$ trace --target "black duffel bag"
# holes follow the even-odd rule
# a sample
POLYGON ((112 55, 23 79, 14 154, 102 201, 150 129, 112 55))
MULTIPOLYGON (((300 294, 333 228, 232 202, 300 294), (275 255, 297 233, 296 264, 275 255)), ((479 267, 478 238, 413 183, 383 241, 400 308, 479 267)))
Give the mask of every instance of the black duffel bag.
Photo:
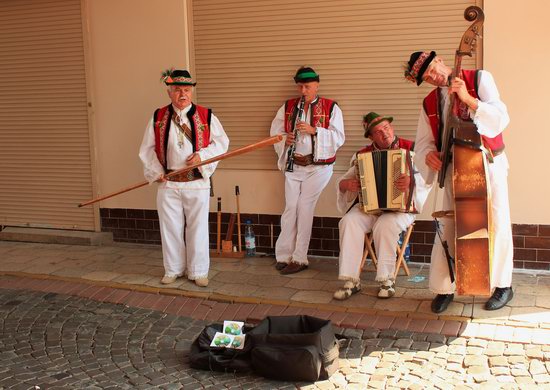
POLYGON ((253 370, 258 374, 268 378, 289 381, 314 381, 328 379, 338 368, 338 359, 339 353, 338 344, 330 321, 304 315, 297 316, 283 316, 267 317, 254 328, 244 327, 245 339, 244 349, 239 350, 230 348, 214 347, 209 346, 217 331, 221 332, 223 327, 222 323, 208 325, 192 343, 190 355, 190 366, 194 368, 216 371, 229 372, 246 372, 253 370))
POLYGON ((258 324, 247 336, 253 341, 251 351, 252 367, 257 374, 273 379, 291 381, 314 381, 328 379, 338 368, 338 359, 339 353, 338 344, 330 321, 304 315, 290 316, 268 317, 258 324))

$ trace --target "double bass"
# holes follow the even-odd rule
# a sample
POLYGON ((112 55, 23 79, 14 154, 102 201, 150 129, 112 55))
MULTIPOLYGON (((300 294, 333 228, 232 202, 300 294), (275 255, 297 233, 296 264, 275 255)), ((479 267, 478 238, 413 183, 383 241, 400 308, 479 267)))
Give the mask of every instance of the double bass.
MULTIPOLYGON (((443 168, 439 171, 438 182, 440 188, 444 187, 447 165, 451 164, 454 205, 454 212, 449 215, 454 218, 455 234, 455 254, 454 263, 457 295, 490 295, 490 274, 493 250, 493 235, 491 209, 491 199, 488 169, 488 164, 492 156, 484 146, 483 141, 474 123, 468 119, 463 119, 468 112, 455 94, 452 93, 442 136, 442 156, 443 168)), ((483 11, 478 6, 469 6, 464 13, 465 20, 473 22, 463 35, 459 47, 456 52, 452 79, 461 76, 461 61, 464 56, 472 56, 484 19, 483 11)))

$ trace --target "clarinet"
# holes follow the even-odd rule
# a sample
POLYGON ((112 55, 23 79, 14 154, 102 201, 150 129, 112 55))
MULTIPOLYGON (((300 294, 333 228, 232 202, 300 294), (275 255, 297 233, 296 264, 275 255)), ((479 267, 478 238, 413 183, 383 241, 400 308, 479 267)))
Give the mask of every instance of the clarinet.
POLYGON ((295 119, 293 132, 294 138, 293 143, 289 146, 287 158, 286 172, 293 172, 294 162, 294 156, 296 147, 296 143, 298 135, 298 131, 296 126, 298 122, 305 120, 304 111, 305 100, 305 96, 302 96, 299 103, 298 108, 297 114, 295 119))

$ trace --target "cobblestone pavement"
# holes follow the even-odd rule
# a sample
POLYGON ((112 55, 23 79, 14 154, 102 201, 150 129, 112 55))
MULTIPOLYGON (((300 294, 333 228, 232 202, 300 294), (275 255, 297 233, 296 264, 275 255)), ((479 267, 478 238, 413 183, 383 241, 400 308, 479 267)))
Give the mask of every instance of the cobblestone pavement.
POLYGON ((120 389, 129 388, 146 389, 153 388, 180 389, 295 389, 364 389, 368 388, 453 389, 483 388, 492 389, 550 389, 550 344, 526 344, 413 332, 393 329, 335 329, 347 338, 341 340, 340 370, 328 380, 312 384, 269 381, 256 376, 215 373, 195 370, 188 367, 187 356, 191 342, 207 322, 147 309, 60 294, 20 290, 0 289, 0 324, 2 328, 0 339, 0 388, 33 389, 120 389))

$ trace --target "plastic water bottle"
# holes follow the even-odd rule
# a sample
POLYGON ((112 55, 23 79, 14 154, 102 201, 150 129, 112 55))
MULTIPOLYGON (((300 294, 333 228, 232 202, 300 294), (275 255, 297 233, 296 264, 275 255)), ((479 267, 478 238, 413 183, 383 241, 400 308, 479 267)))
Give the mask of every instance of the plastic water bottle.
POLYGON ((256 256, 255 234, 252 228, 252 222, 249 218, 245 223, 245 241, 246 255, 247 257, 251 257, 256 256))

